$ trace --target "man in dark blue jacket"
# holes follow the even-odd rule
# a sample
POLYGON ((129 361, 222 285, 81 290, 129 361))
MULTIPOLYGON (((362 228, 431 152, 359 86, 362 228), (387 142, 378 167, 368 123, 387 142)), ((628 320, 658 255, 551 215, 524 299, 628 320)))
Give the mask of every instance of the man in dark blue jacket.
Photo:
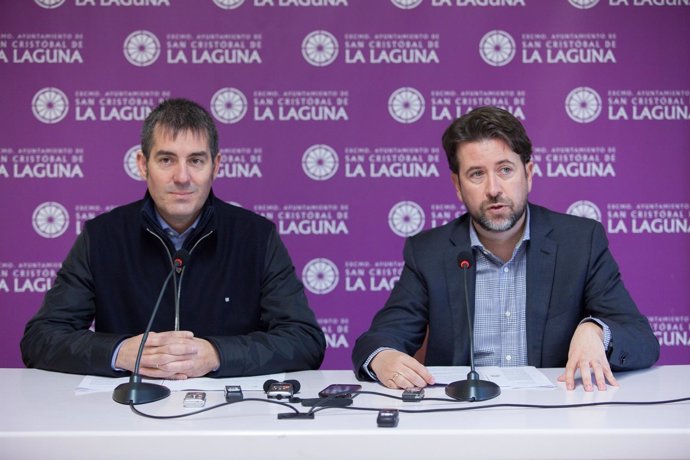
POLYGON ((404 252, 405 267, 384 308, 374 317, 370 329, 357 339, 352 356, 355 372, 360 379, 377 379, 390 388, 404 388, 435 383, 429 370, 411 356, 416 353, 427 336, 426 364, 430 366, 469 365, 470 357, 468 307, 473 318, 474 362, 480 366, 509 366, 566 367, 560 378, 569 390, 575 389, 575 373, 579 371, 585 391, 606 390, 606 383, 617 385, 613 372, 650 367, 659 357, 659 344, 646 318, 640 313, 621 280, 618 267, 610 251, 603 226, 597 221, 558 213, 527 202, 533 178, 532 145, 521 123, 511 113, 496 107, 480 107, 455 120, 444 133, 443 141, 456 193, 468 212, 450 223, 407 239, 404 252), (466 288, 458 262, 458 254, 472 254, 476 261, 468 271, 466 288))
POLYGON ((203 376, 219 377, 263 374, 319 368, 325 352, 325 338, 307 301, 286 249, 271 222, 247 210, 227 204, 214 196, 211 186, 220 166, 217 130, 208 112, 196 103, 183 99, 170 99, 160 104, 147 118, 142 129, 142 149, 137 158, 138 167, 148 186, 144 199, 112 210, 87 222, 59 272, 38 313, 28 323, 20 346, 26 366, 65 372, 117 376, 133 370, 137 351, 163 281, 173 269, 173 255, 182 248, 190 254, 183 270, 173 278, 163 300, 146 343, 141 362, 141 374, 150 377, 181 379, 203 376), (179 301, 176 307, 172 290, 178 291, 179 301))

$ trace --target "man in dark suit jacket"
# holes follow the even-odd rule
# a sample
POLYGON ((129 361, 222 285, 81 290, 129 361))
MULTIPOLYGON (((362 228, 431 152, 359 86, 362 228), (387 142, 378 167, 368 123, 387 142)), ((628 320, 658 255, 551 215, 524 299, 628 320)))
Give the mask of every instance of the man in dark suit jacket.
POLYGON ((308 302, 287 251, 273 223, 249 211, 230 205, 214 196, 211 186, 221 166, 217 130, 211 115, 197 103, 186 99, 167 99, 148 115, 141 131, 142 148, 137 157, 138 170, 148 185, 144 199, 116 208, 86 223, 37 314, 28 322, 21 343, 22 356, 27 367, 82 374, 121 376, 136 369, 138 351, 155 305, 160 305, 144 345, 138 369, 142 376, 169 379, 255 375, 319 368, 327 343, 308 302), (173 270, 180 250, 188 254, 184 268, 173 270))
POLYGON ((538 367, 566 367, 560 378, 569 390, 575 388, 575 372, 579 369, 585 391, 592 391, 592 375, 599 390, 606 390, 606 382, 618 385, 612 372, 649 367, 658 359, 659 345, 646 319, 639 311, 622 283, 618 267, 609 250, 604 228, 596 221, 557 213, 526 202, 532 183, 531 143, 519 121, 508 112, 494 107, 481 107, 454 121, 444 134, 443 141, 457 194, 469 211, 455 221, 407 239, 404 251, 404 269, 384 308, 376 315, 369 330, 358 339, 353 350, 354 369, 359 378, 376 378, 391 389, 434 384, 433 377, 424 366, 410 356, 419 349, 428 333, 426 365, 469 365, 470 357, 465 295, 458 255, 464 251, 475 254, 478 262, 468 270, 467 293, 475 338, 479 335, 483 347, 475 348, 475 359, 486 365, 530 365, 538 367))

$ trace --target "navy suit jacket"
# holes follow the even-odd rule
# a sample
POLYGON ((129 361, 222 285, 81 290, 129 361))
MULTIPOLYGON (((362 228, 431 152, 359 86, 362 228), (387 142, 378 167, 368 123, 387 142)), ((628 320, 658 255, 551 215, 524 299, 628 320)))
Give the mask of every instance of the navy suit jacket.
MULTIPOLYGON (((604 229, 597 221, 554 212, 542 207, 530 204, 530 239, 527 244, 526 330, 528 364, 537 367, 565 367, 572 334, 582 319, 592 316, 605 322, 612 332, 612 345, 608 352, 612 370, 617 371, 650 367, 659 357, 659 344, 647 320, 638 310, 622 282, 617 264, 610 253, 604 229)), ((379 347, 388 347, 413 355, 421 346, 428 330, 428 341, 425 364, 432 366, 469 365, 469 343, 463 276, 457 261, 458 253, 471 250, 469 234, 470 217, 466 214, 451 222, 409 238, 405 243, 403 271, 384 308, 375 315, 370 329, 357 339, 352 355, 355 372, 359 378, 368 378, 361 368, 368 357, 379 347)), ((475 266, 468 270, 468 293, 470 313, 474 315, 475 266)))

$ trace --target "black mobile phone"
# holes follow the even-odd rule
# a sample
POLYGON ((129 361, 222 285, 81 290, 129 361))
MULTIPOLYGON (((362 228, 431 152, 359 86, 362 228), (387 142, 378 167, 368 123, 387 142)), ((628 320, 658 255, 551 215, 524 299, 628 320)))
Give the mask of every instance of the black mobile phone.
POLYGON ((338 395, 335 397, 350 398, 354 397, 352 393, 361 390, 361 385, 357 384, 332 384, 322 390, 318 393, 319 397, 324 398, 329 396, 338 395))
POLYGON ((390 427, 392 428, 397 427, 399 420, 399 411, 396 409, 380 409, 377 418, 377 427, 390 427))
POLYGON ((226 402, 234 402, 243 400, 243 393, 240 385, 225 385, 225 396, 226 402))

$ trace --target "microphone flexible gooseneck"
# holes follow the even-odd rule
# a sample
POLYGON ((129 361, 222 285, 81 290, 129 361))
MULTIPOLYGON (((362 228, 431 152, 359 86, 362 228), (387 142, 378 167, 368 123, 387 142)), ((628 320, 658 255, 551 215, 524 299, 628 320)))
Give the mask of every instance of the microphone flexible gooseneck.
POLYGON ((500 395, 500 387, 493 382, 480 379, 479 374, 475 371, 474 356, 473 322, 470 310, 467 276, 467 271, 471 268, 474 261, 472 253, 468 251, 463 251, 458 256, 458 266, 463 272, 464 289, 465 299, 465 307, 467 315, 468 333, 470 345, 470 371, 467 375, 467 379, 450 383, 446 386, 445 393, 450 397, 458 400, 471 402, 478 401, 482 401, 494 398, 500 395))
POLYGON ((113 392, 113 400, 122 404, 143 404, 156 401, 167 397, 170 393, 170 389, 165 386, 151 383, 143 382, 139 373, 141 360, 143 354, 144 346, 150 332, 164 293, 167 286, 171 278, 177 270, 183 270, 189 256, 188 251, 182 249, 177 251, 173 257, 173 267, 167 276, 164 282, 140 343, 135 363, 134 369, 130 378, 129 382, 118 385, 113 392))
MULTIPOLYGON (((184 262, 178 265, 177 262, 177 258, 174 258, 173 264, 175 267, 175 272, 180 276, 173 277, 174 301, 175 314, 174 323, 174 330, 179 332, 180 328, 180 294, 182 274, 185 267, 184 262), (178 280, 180 284, 178 287, 178 280)), ((188 257, 187 250, 186 252, 188 257)))

